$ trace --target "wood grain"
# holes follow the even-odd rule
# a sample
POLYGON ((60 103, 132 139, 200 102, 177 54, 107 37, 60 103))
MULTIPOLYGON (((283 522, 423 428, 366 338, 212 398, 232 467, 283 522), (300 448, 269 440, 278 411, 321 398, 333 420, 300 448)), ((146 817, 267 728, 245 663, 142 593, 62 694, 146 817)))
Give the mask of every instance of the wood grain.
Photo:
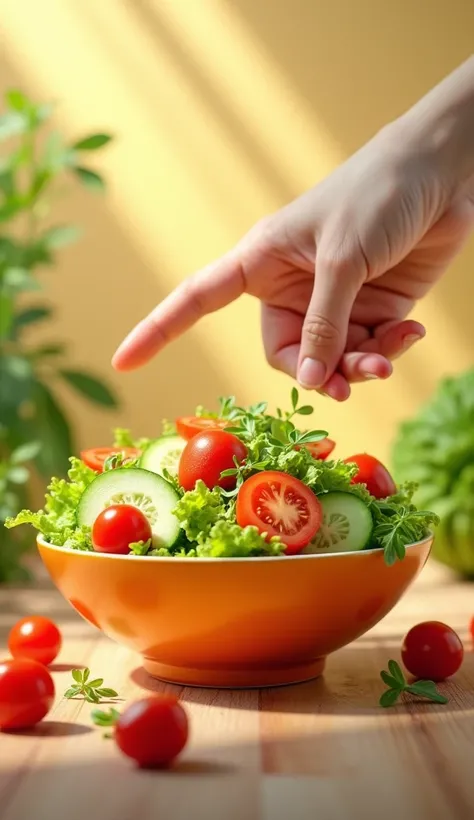
POLYGON ((142 671, 137 657, 106 639, 80 619, 43 580, 32 590, 0 590, 0 646, 4 655, 8 630, 17 617, 31 612, 54 616, 64 632, 64 646, 54 670, 57 693, 55 706, 44 722, 28 733, 0 734, 0 820, 95 820, 190 820, 245 820, 346 820, 462 820, 474 817, 474 777, 472 773, 472 751, 474 747, 474 658, 466 629, 474 609, 474 586, 458 582, 432 563, 395 611, 371 632, 330 659, 323 679, 297 686, 259 691, 218 691, 175 687, 152 680, 142 671), (79 700, 67 701, 62 696, 70 680, 70 667, 89 665, 94 676, 104 676, 106 684, 120 692, 121 705, 149 691, 175 691, 189 712, 192 732, 189 746, 173 771, 154 773, 136 770, 90 722, 91 705, 79 700), (444 620, 458 630, 465 643, 466 654, 462 669, 451 681, 440 686, 450 697, 446 706, 410 701, 385 711, 377 705, 383 687, 378 675, 390 657, 398 658, 401 639, 410 625, 425 619, 444 620))

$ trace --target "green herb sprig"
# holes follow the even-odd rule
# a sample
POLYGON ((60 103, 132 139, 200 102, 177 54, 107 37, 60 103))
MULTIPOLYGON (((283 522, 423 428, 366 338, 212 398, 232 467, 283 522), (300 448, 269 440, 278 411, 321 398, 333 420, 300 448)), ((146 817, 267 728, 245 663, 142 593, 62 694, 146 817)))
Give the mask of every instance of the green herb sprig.
POLYGON ((395 704, 403 692, 406 692, 419 697, 441 704, 446 704, 449 700, 439 693, 434 682, 429 680, 419 680, 412 683, 408 683, 399 664, 394 660, 389 660, 388 665, 388 671, 383 670, 380 674, 382 681, 386 684, 388 688, 381 696, 379 702, 382 707, 387 708, 395 704))
MULTIPOLYGON (((96 725, 103 728, 113 728, 120 717, 120 712, 113 707, 110 707, 107 711, 96 709, 92 711, 91 716, 92 722, 96 725)), ((103 735, 104 738, 108 739, 112 738, 112 733, 106 731, 103 735)))
POLYGON ((64 697, 68 699, 82 696, 87 702, 94 703, 98 703, 104 698, 113 698, 118 697, 118 693, 113 689, 103 687, 104 679, 100 678, 89 680, 90 676, 90 668, 85 668, 84 670, 76 669, 72 670, 72 676, 75 683, 64 693, 64 697))

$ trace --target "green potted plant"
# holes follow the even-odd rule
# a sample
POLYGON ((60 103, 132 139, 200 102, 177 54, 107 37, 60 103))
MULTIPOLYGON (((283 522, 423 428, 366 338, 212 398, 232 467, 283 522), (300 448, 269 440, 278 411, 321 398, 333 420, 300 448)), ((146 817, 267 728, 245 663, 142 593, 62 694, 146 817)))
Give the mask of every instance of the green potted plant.
POLYGON ((474 578, 474 369, 442 380, 436 392, 414 418, 403 423, 400 427, 393 449, 393 464, 395 477, 415 481, 419 485, 415 497, 416 503, 437 513, 440 517, 433 548, 434 557, 465 577, 474 578))
POLYGON ((116 407, 116 397, 103 381, 90 373, 68 367, 64 343, 55 341, 36 346, 25 339, 25 330, 40 322, 47 322, 52 309, 37 296, 44 286, 37 275, 43 268, 55 266, 58 250, 78 238, 79 232, 75 225, 49 224, 49 204, 58 182, 68 175, 94 191, 102 191, 105 186, 103 177, 83 163, 89 154, 107 145, 112 137, 99 132, 69 144, 56 131, 45 128, 52 112, 50 104, 35 104, 20 90, 9 90, 5 98, 5 111, 0 117, 0 140, 4 148, 0 160, 0 582, 20 580, 27 574, 21 562, 21 555, 31 544, 30 535, 7 530, 2 526, 6 518, 28 504, 30 470, 35 467, 41 477, 66 474, 69 456, 74 452, 73 434, 70 423, 55 393, 54 384, 60 379, 90 401, 108 408, 116 407))

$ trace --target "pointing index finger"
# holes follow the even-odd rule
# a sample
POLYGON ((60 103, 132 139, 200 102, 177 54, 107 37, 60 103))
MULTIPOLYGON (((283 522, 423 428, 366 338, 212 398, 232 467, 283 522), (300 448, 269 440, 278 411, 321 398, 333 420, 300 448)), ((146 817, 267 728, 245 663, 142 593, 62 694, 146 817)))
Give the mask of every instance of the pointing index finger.
POLYGON ((112 361, 114 368, 120 371, 132 370, 145 364, 164 347, 187 330, 205 315, 217 310, 236 300, 245 291, 245 281, 241 263, 236 253, 230 253, 217 261, 207 266, 182 282, 144 319, 133 329, 121 344, 115 354, 112 361))

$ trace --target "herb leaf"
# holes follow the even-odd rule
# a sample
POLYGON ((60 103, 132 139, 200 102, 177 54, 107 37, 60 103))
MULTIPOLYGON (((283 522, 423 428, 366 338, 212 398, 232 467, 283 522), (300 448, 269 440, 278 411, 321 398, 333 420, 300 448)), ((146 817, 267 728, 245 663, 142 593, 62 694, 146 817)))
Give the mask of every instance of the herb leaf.
POLYGON ((76 683, 65 691, 64 697, 68 699, 78 696, 82 696, 86 701, 95 704, 100 702, 101 698, 114 698, 118 696, 116 691, 102 686, 104 679, 100 677, 89 682, 90 672, 90 668, 83 669, 85 670, 76 669, 72 670, 72 675, 73 679, 76 683))
POLYGON ((390 660, 388 663, 389 672, 382 670, 380 676, 384 683, 389 687, 381 696, 379 702, 382 707, 387 708, 395 704, 401 694, 405 692, 441 704, 446 704, 449 700, 444 696, 439 693, 434 682, 427 680, 421 680, 408 684, 400 666, 395 660, 390 660))

